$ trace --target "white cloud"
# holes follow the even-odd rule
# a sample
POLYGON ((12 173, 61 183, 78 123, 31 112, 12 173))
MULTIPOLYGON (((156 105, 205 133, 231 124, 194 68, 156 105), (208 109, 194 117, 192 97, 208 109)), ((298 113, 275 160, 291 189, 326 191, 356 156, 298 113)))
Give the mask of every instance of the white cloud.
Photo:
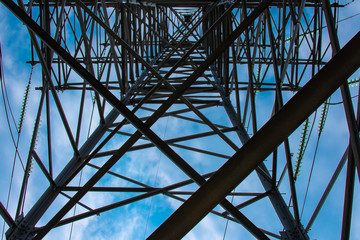
POLYGON ((212 216, 207 215, 209 216, 206 217, 194 227, 194 229, 185 236, 184 239, 189 240, 199 240, 218 239, 222 239, 223 237, 225 226, 225 222, 223 219, 215 218, 212 216))

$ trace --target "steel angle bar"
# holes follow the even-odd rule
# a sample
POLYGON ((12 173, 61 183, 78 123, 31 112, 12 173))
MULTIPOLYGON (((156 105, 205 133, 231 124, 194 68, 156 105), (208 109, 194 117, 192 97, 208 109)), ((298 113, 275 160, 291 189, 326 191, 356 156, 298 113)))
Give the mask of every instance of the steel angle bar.
POLYGON ((193 151, 204 154, 214 156, 220 158, 228 159, 231 157, 226 155, 214 152, 201 149, 188 146, 180 144, 173 143, 169 143, 169 145, 179 148, 189 150, 189 151, 193 151))
MULTIPOLYGON (((275 41, 273 33, 271 26, 270 13, 268 8, 265 15, 268 28, 272 59, 273 61, 273 66, 274 76, 276 84, 276 99, 274 105, 275 112, 283 106, 283 101, 282 94, 281 90, 282 82, 279 77, 279 73, 278 66, 276 59, 275 41)), ((289 141, 287 138, 284 141, 285 154, 286 158, 287 166, 291 195, 291 199, 293 203, 293 208, 296 225, 300 226, 300 218, 296 191, 292 165, 289 141)))
MULTIPOLYGON (((125 91, 125 84, 122 82, 126 80, 124 79, 122 79, 120 73, 119 65, 120 65, 118 61, 119 61, 119 58, 116 53, 115 46, 115 42, 113 37, 109 36, 110 46, 110 51, 112 55, 115 65, 116 75, 117 73, 120 88, 122 93, 126 92, 125 91)), ((106 3, 103 1, 101 1, 101 3, 103 10, 104 17, 106 22, 104 23, 109 26, 110 26, 109 18, 107 12, 106 3)), ((81 6, 77 5, 78 8, 81 8, 79 7, 81 6)), ((95 19, 94 20, 95 22, 95 19)))
MULTIPOLYGON (((185 30, 191 33, 195 40, 198 41, 199 39, 200 34, 198 32, 196 28, 195 31, 191 31, 189 27, 190 25, 185 23, 181 18, 179 15, 179 13, 171 7, 169 7, 169 8, 177 18, 180 22, 180 26, 186 28, 183 30, 185 30)), ((217 1, 212 4, 211 8, 214 8, 218 2, 220 2, 221 1, 217 1)), ((181 34, 182 32, 180 29, 179 33, 181 34)))
MULTIPOLYGON (((207 125, 214 131, 230 146, 235 150, 238 150, 238 147, 227 137, 210 121, 200 112, 198 108, 194 107, 192 103, 191 103, 189 99, 182 96, 178 97, 182 100, 182 102, 188 106, 203 122, 203 123, 207 125)), ((172 86, 166 81, 164 83, 171 91, 175 92, 176 89, 172 86)))
POLYGON ((266 197, 271 193, 269 192, 265 192, 257 196, 242 203, 236 206, 239 209, 243 208, 254 203, 255 202, 260 200, 266 197))
MULTIPOLYGON (((342 226, 341 235, 341 239, 350 239, 351 222, 354 197, 355 174, 355 169, 356 167, 353 154, 353 148, 349 148, 346 177, 345 191, 344 202, 343 213, 342 226)), ((357 119, 356 124, 357 128, 359 128, 360 120, 359 113, 360 115, 360 100, 358 97, 357 110, 357 119)), ((357 133, 360 130, 356 129, 357 133)), ((351 144, 351 139, 349 145, 350 146, 351 144)))
MULTIPOLYGON (((93 210, 93 209, 79 201, 77 204, 78 204, 84 208, 88 210, 93 210)), ((69 199, 71 199, 71 196, 70 196, 65 193, 61 191, 60 194, 64 196, 69 199)))
MULTIPOLYGON (((234 191, 230 193, 229 192, 228 196, 256 196, 254 197, 262 195, 265 193, 257 192, 234 192, 234 191)), ((179 195, 191 195, 195 192, 193 191, 170 191, 168 192, 174 194, 179 195)), ((213 175, 216 172, 212 172, 213 175)), ((226 212, 222 213, 223 214, 226 212)))
POLYGON ((38 155, 34 149, 31 154, 31 155, 35 160, 38 165, 45 176, 48 180, 51 185, 54 185, 54 181, 47 170, 43 163, 38 155))
MULTIPOLYGON (((75 154, 79 155, 78 149, 77 147, 69 124, 64 111, 57 93, 55 90, 55 86, 51 80, 51 73, 47 62, 45 62, 49 59, 45 59, 42 54, 38 54, 40 61, 46 77, 47 79, 47 84, 49 88, 50 89, 55 103, 62 121, 70 142, 75 154)), ((33 33, 30 29, 28 29, 30 34, 31 40, 32 38, 34 48, 35 48, 37 53, 41 53, 42 52, 34 34, 33 33)), ((19 7, 20 11, 22 11, 21 7, 20 9, 19 7)))
MULTIPOLYGON (((191 135, 175 138, 164 140, 164 141, 170 145, 189 148, 189 147, 184 146, 175 144, 178 142, 192 140, 209 136, 212 136, 216 134, 214 131, 209 131, 211 132, 207 132, 191 135)), ((136 145, 131 147, 128 151, 134 151, 142 149, 150 148, 156 146, 152 143, 145 143, 147 144, 136 145)), ((92 156, 92 158, 97 158, 112 155, 117 151, 115 150, 108 150, 110 151, 105 151, 97 153, 92 156)), ((225 133, 234 131, 238 128, 235 127, 231 127, 233 128, 227 128, 221 129, 221 132, 225 133)), ((117 130, 117 133, 127 136, 132 136, 132 134, 131 133, 119 132, 117 130)), ((228 159, 225 155, 219 154, 217 155, 228 159)), ((147 138, 143 137, 140 139, 147 140, 149 140, 147 138)))
MULTIPOLYGON (((152 188, 152 191, 124 200, 104 206, 92 211, 84 213, 71 217, 61 220, 56 226, 56 227, 67 224, 71 222, 75 221, 104 212, 125 205, 129 204, 129 203, 141 200, 158 194, 168 194, 168 192, 174 189, 180 188, 187 185, 194 183, 194 180, 190 179, 177 183, 173 184, 172 184, 162 188, 152 188)), ((205 180, 214 174, 213 172, 202 175, 202 176, 205 180)), ((151 187, 145 184, 141 183, 134 183, 145 187, 151 187)), ((114 175, 119 177, 123 179, 123 176, 119 176, 118 174, 114 173, 113 172, 114 175)), ((95 168, 99 169, 101 168, 93 165, 95 168)))
POLYGON ((347 160, 348 156, 349 146, 348 146, 343 155, 330 180, 315 209, 305 229, 307 232, 311 230, 312 225, 316 219, 330 192, 336 181, 347 160))
POLYGON ((6 223, 10 228, 12 228, 16 227, 16 223, 15 222, 12 218, 10 214, 9 214, 7 210, 3 205, 1 201, 0 202, 0 214, 6 223))
MULTIPOLYGON (((152 28, 144 21, 138 16, 137 17, 139 20, 140 21, 151 30, 153 34, 157 35, 168 47, 172 49, 172 50, 168 55, 164 61, 160 63, 160 66, 163 66, 170 58, 175 52, 179 54, 180 54, 179 47, 180 49, 181 45, 187 38, 196 28, 201 22, 201 19, 198 20, 190 30, 186 33, 182 33, 183 35, 182 39, 180 41, 176 46, 172 45, 172 43, 176 43, 176 39, 174 39, 174 37, 169 34, 167 35, 170 39, 171 38, 170 42, 160 35, 156 30, 152 28)), ((134 12, 128 7, 127 7, 129 11, 134 12)), ((158 24, 160 24, 159 22, 155 20, 158 24)), ((207 12, 203 14, 206 15, 208 11, 207 12)), ((150 12, 150 16, 154 16, 151 14, 150 12)), ((179 35, 179 39, 181 36, 182 35, 179 35)))
MULTIPOLYGON (((227 14, 231 13, 231 11, 240 0, 235 1, 233 4, 215 23, 209 28, 207 32, 203 33, 202 37, 182 56, 181 60, 178 61, 173 67, 166 75, 165 78, 169 77, 184 61, 185 60, 189 57, 191 53, 195 51, 203 42, 209 35, 216 26, 220 24, 227 15, 227 14)), ((192 32, 197 26, 196 24, 200 24, 199 20, 191 29, 187 34, 185 34, 183 38, 179 43, 180 44, 188 38, 192 32)), ((202 75, 206 68, 204 70, 200 70, 203 72, 198 76, 202 75)), ((210 9, 205 13, 210 13, 210 9)), ((224 49, 219 51, 223 51, 225 48, 224 49)), ((246 24, 247 23, 243 24, 246 25, 246 24)))
MULTIPOLYGON (((78 18, 82 35, 83 42, 85 47, 84 50, 84 55, 85 53, 84 59, 86 66, 87 70, 92 74, 95 76, 95 73, 93 63, 91 57, 91 46, 92 36, 91 37, 90 39, 88 38, 86 33, 87 31, 86 27, 87 21, 85 24, 84 19, 80 7, 76 6, 76 11, 79 17, 78 18)), ((97 105, 98 110, 101 121, 104 122, 104 106, 101 106, 99 95, 96 91, 95 93, 95 98, 97 105)), ((82 105, 84 100, 83 100, 85 95, 83 90, 82 99, 82 105)), ((86 87, 85 80, 84 82, 83 89, 86 87)), ((93 26, 92 28, 91 35, 92 35, 93 31, 93 26)), ((113 59, 117 59, 116 55, 113 59)), ((117 64, 115 64, 115 69, 117 66, 117 64)), ((78 128, 78 132, 79 130, 81 128, 78 128)), ((83 109, 83 106, 80 108, 83 109)), ((94 24, 91 25, 94 26, 94 24)))
MULTIPOLYGON (((97 192, 148 192, 155 189, 159 189, 158 188, 144 187, 93 187, 88 191, 97 192)), ((83 187, 79 186, 67 186, 62 188, 63 191, 78 191, 83 187)))
MULTIPOLYGON (((213 210, 212 210, 209 212, 215 215, 219 216, 228 220, 230 220, 234 222, 238 223, 238 220, 234 218, 233 218, 230 216, 224 215, 220 212, 213 210)), ((175 195, 173 194, 169 195, 171 194, 165 194, 168 196, 181 202, 185 202, 187 200, 183 198, 175 195)), ((263 232, 265 231, 263 229, 259 229, 263 232)), ((169 193, 171 193, 170 191, 169 193)))
MULTIPOLYGON (((109 28, 109 26, 104 23, 90 10, 80 1, 79 0, 75 0, 77 4, 93 18, 100 26, 104 28, 108 35, 115 39, 136 59, 145 66, 146 70, 147 69, 159 79, 164 81, 164 79, 167 79, 178 67, 186 58, 184 57, 180 60, 178 62, 166 75, 165 77, 162 77, 156 70, 131 48, 128 44, 109 28)), ((190 54, 195 48, 192 48, 192 51, 188 51, 186 55, 187 58, 190 54)), ((166 58, 166 60, 161 61, 164 62, 172 56, 170 55, 166 58)), ((185 40, 185 37, 184 37, 181 42, 185 40)), ((176 51, 174 51, 171 53, 172 54, 176 51)), ((181 44, 179 42, 178 46, 181 44)))
MULTIPOLYGON (((236 150, 238 149, 236 145, 229 139, 216 128, 214 124, 213 124, 195 107, 192 104, 187 98, 181 96, 180 99, 197 115, 202 119, 205 124, 206 124, 212 129, 217 132, 219 136, 233 148, 236 150)), ((167 81, 164 81, 165 86, 167 86, 171 91, 175 91, 175 88, 170 85, 167 81)), ((178 52, 177 48, 173 48, 175 49, 171 53, 178 52)), ((168 72, 167 75, 163 78, 167 78, 165 77, 170 75, 168 72)), ((171 55, 171 54, 167 57, 168 60, 171 55)), ((185 59, 185 57, 182 57, 182 59, 185 59)), ((206 12, 210 12, 209 10, 206 12)), ((185 39, 185 38, 186 37, 182 38, 185 39)), ((180 44, 181 43, 177 44, 180 45, 180 44)), ((193 31, 188 31, 191 32, 193 31)))
MULTIPOLYGON (((192 140, 205 137, 216 135, 216 132, 214 131, 207 131, 209 132, 204 132, 190 135, 164 140, 167 143, 173 143, 185 141, 192 140)), ((137 145, 132 148, 140 149, 147 148, 154 146, 152 143, 148 143, 148 144, 137 145)), ((238 129, 235 127, 229 127, 231 128, 226 128, 219 130, 223 133, 232 132, 238 129)), ((125 133, 123 134, 131 136, 131 134, 125 133)))
MULTIPOLYGON (((109 191, 123 191, 130 192, 128 191, 139 192, 149 192, 162 189, 162 190, 167 189, 167 192, 159 192, 173 198, 177 198, 169 190, 185 186, 194 182, 192 179, 187 180, 173 184, 163 188, 154 188, 149 186, 145 184, 126 177, 110 171, 108 173, 125 180, 136 184, 142 186, 141 188, 112 188, 110 187, 109 191)), ((134 202, 150 196, 145 195, 132 198, 115 203, 99 208, 91 213, 86 213, 85 215, 81 215, 80 219, 79 216, 75 216, 68 219, 64 219, 64 220, 59 222, 58 226, 62 225, 64 222, 72 220, 74 221, 93 215, 97 212, 106 211, 119 207, 123 205, 129 204, 133 201, 130 199, 134 199, 134 202)), ((99 187, 101 188, 93 188, 89 191, 102 191, 108 189, 108 188, 99 187)), ((76 187, 65 187, 64 190, 74 190, 79 189, 76 187)), ((212 173, 209 173, 201 176, 207 179, 212 173)), ((100 167, 90 164, 93 167, 100 169, 100 167)), ((231 219, 233 218, 228 218, 231 219)))
MULTIPOLYGON (((196 119, 194 118, 186 117, 179 114, 190 112, 193 110, 186 108, 184 109, 175 111, 167 112, 164 115, 163 113, 163 117, 171 116, 172 117, 186 120, 198 123, 204 124, 204 122, 196 119)), ((196 109, 201 110, 199 109, 204 109, 216 106, 218 106, 218 104, 212 103, 208 104, 204 104, 199 106, 196 106, 196 109)), ((148 111, 155 112, 156 110, 157 109, 146 108, 148 107, 143 107, 141 108, 148 111)), ((218 128, 225 128, 227 127, 219 124, 213 124, 218 128)), ((147 119, 150 117, 143 117, 145 118, 140 118, 143 119, 147 119)))
MULTIPOLYGON (((167 79, 171 74, 175 72, 175 71, 182 63, 200 44, 210 32, 211 31, 207 31, 197 43, 193 45, 193 47, 187 51, 185 55, 175 64, 171 70, 167 72, 163 79, 167 79)), ((220 23, 222 18, 221 18, 211 27, 213 28, 218 24, 220 23)), ((186 34, 180 42, 179 42, 178 46, 180 46, 183 41, 185 40, 187 35, 186 34)), ((174 52, 173 50, 172 53, 167 56, 166 60, 170 58, 171 54, 175 53, 174 52)), ((188 102, 188 101, 184 101, 187 102, 187 105, 191 107, 191 103, 188 102)), ((161 77, 162 76, 158 76, 159 80, 161 77)), ((197 26, 195 26, 191 29, 193 29, 197 26)), ((155 75, 158 73, 154 72, 155 75)), ((222 17, 223 17, 226 15, 224 14, 222 17)), ((184 100, 184 98, 182 98, 183 102, 184 100)), ((167 82, 165 81, 164 81, 165 83, 167 82)), ((193 106, 192 109, 194 109, 193 106)), ((235 5, 234 3, 233 6, 235 5)), ((189 32, 188 34, 190 34, 189 32)), ((229 11, 230 13, 230 10, 229 11)))
MULTIPOLYGON (((42 67, 43 67, 42 80, 43 78, 43 92, 45 92, 45 101, 47 129, 47 146, 48 150, 49 172, 51 177, 53 168, 52 163, 53 162, 52 155, 52 142, 51 137, 52 139, 51 122, 51 118, 50 111, 51 113, 50 100, 50 94, 49 87, 52 88, 50 81, 52 81, 50 70, 51 72, 51 62, 53 57, 53 53, 46 45, 42 45, 43 55, 40 54, 40 48, 38 43, 35 39, 35 36, 28 30, 31 35, 30 37, 32 42, 33 47, 35 48, 35 52, 39 55, 39 59, 42 67)), ((40 10, 40 15, 45 15, 45 18, 43 22, 43 26, 46 31, 51 32, 50 20, 49 18, 50 10, 47 2, 44 5, 44 9, 40 10)), ((22 5, 21 1, 17 1, 22 5)), ((24 6, 21 7, 25 10, 24 6)), ((53 97, 56 98, 56 96, 53 97)), ((60 113, 60 108, 59 111, 60 113)), ((76 141, 75 144, 76 146, 76 141)), ((77 145, 76 148, 77 150, 77 145)), ((58 105, 59 108, 59 104, 58 105)))
MULTIPOLYGON (((90 209, 90 211, 73 216, 60 221, 56 226, 57 227, 76 221, 95 215, 99 215, 100 213, 108 211, 112 209, 138 201, 155 195, 162 194, 182 202, 185 202, 186 200, 174 195, 175 194, 183 194, 188 195, 192 193, 171 191, 173 189, 179 188, 187 185, 193 183, 192 179, 174 184, 161 188, 150 188, 152 187, 134 189, 132 190, 142 192, 146 191, 146 193, 127 199, 111 204, 95 209, 90 209)), ((211 213, 222 217, 232 221, 237 222, 237 220, 229 216, 223 214, 219 212, 212 210, 211 213)), ((262 229, 260 230, 270 236, 279 238, 279 236, 275 234, 262 229)), ((213 173, 209 173, 207 174, 201 176, 205 178, 210 177, 213 173)), ((42 230, 40 228, 35 231, 42 230)))
POLYGON ((153 74, 160 79, 162 79, 162 76, 147 62, 133 49, 121 38, 105 23, 88 8, 87 8, 85 4, 79 0, 75 0, 76 4, 79 6, 88 14, 103 28, 110 37, 114 39, 122 46, 137 60, 142 64, 153 74))
MULTIPOLYGON (((39 45, 33 32, 28 29, 32 40, 32 43, 38 55, 46 77, 45 80, 53 95, 55 103, 58 109, 61 118, 70 141, 75 153, 78 154, 78 150, 66 117, 56 91, 54 90, 54 86, 51 80, 51 76, 49 68, 49 61, 50 61, 49 57, 45 61, 45 57, 41 54, 41 50, 39 45)), ((26 167, 26 172, 25 172, 19 198, 18 207, 16 213, 16 217, 18 217, 22 208, 23 203, 23 199, 27 185, 31 163, 30 153, 27 162, 26 167)), ((46 94, 46 106, 48 110, 49 108, 48 102, 49 98, 48 89, 45 94, 44 91, 40 101, 38 113, 33 136, 32 143, 30 148, 30 152, 31 152, 34 147, 34 141, 36 140, 36 136, 35 132, 39 131, 38 130, 40 117, 41 115, 41 110, 45 96, 46 94)), ((22 1, 18 1, 21 9, 25 9, 22 1)), ((49 120, 49 110, 47 112, 47 120, 49 120)), ((51 150, 51 144, 48 137, 49 146, 51 150)), ((48 129, 48 135, 50 135, 49 127, 48 129)), ((50 174, 51 172, 51 165, 50 163, 50 174)), ((45 55, 49 56, 48 52, 45 55)), ((49 159, 51 161, 51 155, 49 159)))
MULTIPOLYGON (((238 217, 242 217, 242 218, 244 217, 240 216, 238 217)), ((235 148, 237 148, 236 145, 235 148)), ((227 202, 226 204, 228 205, 227 202)), ((248 220, 243 220, 246 221, 248 220)), ((229 205, 228 207, 230 207, 229 205)), ((183 101, 184 101, 184 100, 183 99, 183 101)))
MULTIPOLYGON (((255 133, 257 130, 257 121, 255 103, 255 94, 253 80, 253 69, 254 65, 253 61, 251 61, 250 45, 249 38, 249 31, 248 28, 245 32, 245 46, 246 46, 244 50, 246 55, 247 62, 248 62, 247 66, 248 72, 248 88, 247 92, 249 93, 250 97, 251 115, 253 131, 255 133)), ((246 1, 245 0, 242 7, 242 11, 246 13, 247 9, 246 5, 246 1)), ((269 11, 268 9, 265 11, 269 11)), ((226 88, 225 91, 226 93, 226 88)))
POLYGON ((350 239, 351 220, 352 216, 353 202, 354 196, 355 174, 355 167, 354 158, 352 152, 352 148, 350 148, 347 168, 346 178, 345 191, 344 204, 343 211, 342 228, 341 235, 341 239, 345 240, 346 239, 350 239))
POLYGON ((286 72, 287 67, 290 63, 291 58, 292 54, 291 52, 295 45, 297 39, 298 39, 300 24, 301 17, 302 17, 306 2, 306 0, 301 0, 300 7, 299 5, 298 12, 298 17, 294 23, 295 27, 294 28, 294 36, 291 37, 289 48, 287 52, 288 54, 286 58, 286 60, 283 66, 282 67, 283 71, 281 72, 280 79, 281 83, 283 83, 284 82, 287 71, 286 72))
MULTIPOLYGON (((354 159, 352 148, 350 148, 349 153, 348 163, 346 176, 345 195, 344 200, 342 229, 341 234, 341 239, 350 239, 351 222, 353 205, 354 197, 355 173, 355 168, 356 168, 355 164, 354 159)), ((360 110, 360 100, 358 97, 357 110, 357 120, 356 124, 358 128, 359 127, 360 121, 360 116, 359 118, 360 110)), ((359 89, 360 91, 360 86, 359 89)))
POLYGON ((235 154, 203 185, 179 208, 156 230, 150 235, 148 239, 178 239, 183 237, 225 197, 229 193, 239 184, 287 137, 314 111, 349 77, 360 67, 360 35, 360 31, 345 45, 341 51, 336 55, 296 94, 235 154))

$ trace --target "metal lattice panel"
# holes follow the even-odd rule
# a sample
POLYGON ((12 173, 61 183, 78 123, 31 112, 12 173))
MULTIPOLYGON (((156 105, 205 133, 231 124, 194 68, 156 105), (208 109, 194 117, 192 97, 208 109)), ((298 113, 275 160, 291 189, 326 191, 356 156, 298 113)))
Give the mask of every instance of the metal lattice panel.
MULTIPOLYGON (((360 64, 359 33, 341 49, 338 17, 346 6, 342 2, 316 1, 134 1, 41 1, 0 1, 28 30, 29 57, 25 60, 32 68, 19 123, 8 127, 27 140, 16 146, 14 168, 17 181, 14 185, 10 205, 1 198, 1 215, 7 226, 6 239, 77 238, 101 238, 99 234, 124 239, 160 239, 201 238, 203 233, 194 225, 204 226, 221 225, 220 234, 212 237, 275 239, 309 239, 320 231, 328 231, 326 226, 313 225, 321 210, 327 215, 333 206, 323 205, 338 177, 344 182, 340 189, 342 199, 335 207, 342 209, 338 215, 337 238, 349 239, 353 205, 360 155, 357 113, 357 89, 350 87, 359 81, 354 77, 360 64), (339 122, 339 142, 328 143, 329 137, 321 137, 334 128, 324 124, 328 118, 339 122), (24 124, 25 108, 29 101, 32 126, 24 124), (33 100, 28 96, 30 87, 35 95, 33 100), (328 159, 325 167, 322 158, 328 159)), ((4 102, 6 114, 12 97, 4 102)), ((2 86, 4 90, 6 75, 2 74, 2 86)), ((6 71, 6 60, 1 65, 6 71)))

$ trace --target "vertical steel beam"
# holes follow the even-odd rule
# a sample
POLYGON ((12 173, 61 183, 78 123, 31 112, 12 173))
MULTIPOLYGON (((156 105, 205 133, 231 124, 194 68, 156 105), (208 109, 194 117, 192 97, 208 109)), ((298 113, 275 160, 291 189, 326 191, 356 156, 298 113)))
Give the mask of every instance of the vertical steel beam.
POLYGON ((344 203, 343 214, 342 225, 341 238, 342 240, 346 240, 350 239, 351 220, 352 216, 353 200, 354 195, 355 173, 355 167, 354 160, 352 152, 352 149, 350 149, 349 153, 346 178, 345 192, 344 203))
MULTIPOLYGON (((359 132, 357 125, 349 88, 347 82, 343 82, 345 83, 340 88, 347 120, 350 137, 351 146, 353 153, 355 164, 357 168, 358 177, 360 182, 360 141, 358 132, 359 132)), ((340 43, 336 31, 334 18, 332 14, 329 0, 322 0, 323 7, 323 11, 324 11, 331 43, 333 54, 334 56, 340 49, 340 43)))
MULTIPOLYGON (((274 76, 276 84, 275 105, 275 112, 276 112, 283 107, 283 101, 281 89, 282 83, 279 77, 278 66, 276 56, 275 41, 271 26, 270 13, 268 9, 266 12, 266 18, 268 27, 271 52, 273 62, 274 76)), ((294 178, 293 172, 293 168, 291 159, 290 146, 287 137, 284 141, 284 145, 287 165, 290 189, 291 189, 291 199, 293 203, 294 215, 296 223, 300 228, 300 221, 298 205, 297 201, 297 197, 294 178)))

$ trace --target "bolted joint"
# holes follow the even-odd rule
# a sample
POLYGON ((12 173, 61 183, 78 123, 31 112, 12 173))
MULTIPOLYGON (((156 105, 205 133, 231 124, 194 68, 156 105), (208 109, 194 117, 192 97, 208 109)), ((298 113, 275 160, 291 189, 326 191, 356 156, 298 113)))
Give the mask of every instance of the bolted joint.
POLYGON ((301 239, 308 240, 309 238, 306 233, 303 227, 304 226, 299 226, 299 227, 288 230, 287 230, 280 232, 281 239, 284 240, 296 240, 301 239))
POLYGON ((28 240, 33 239, 34 235, 32 232, 33 228, 33 227, 28 224, 23 215, 21 215, 15 221, 17 226, 14 228, 10 228, 6 233, 6 239, 11 240, 28 240))

